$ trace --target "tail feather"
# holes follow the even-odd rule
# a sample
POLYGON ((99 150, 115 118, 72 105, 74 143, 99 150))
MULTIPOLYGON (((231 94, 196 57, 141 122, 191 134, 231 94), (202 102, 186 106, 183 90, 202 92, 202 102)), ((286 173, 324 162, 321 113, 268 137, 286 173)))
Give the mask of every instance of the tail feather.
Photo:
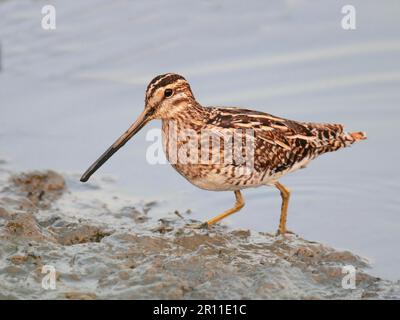
POLYGON ((321 141, 321 145, 318 149, 318 154, 323 154, 323 153, 335 151, 342 148, 347 147, 358 141, 367 139, 365 132, 342 132, 338 131, 340 132, 335 132, 336 136, 331 135, 333 136, 333 137, 322 142, 321 141))
POLYGON ((334 124, 312 123, 303 123, 304 126, 311 131, 311 132, 316 138, 314 144, 316 155, 324 154, 325 153, 335 151, 349 146, 358 141, 367 139, 365 132, 348 132, 344 131, 344 126, 340 124, 334 124))
POLYGON ((352 138, 354 141, 363 140, 367 139, 366 133, 364 132, 353 132, 349 133, 349 134, 352 138))

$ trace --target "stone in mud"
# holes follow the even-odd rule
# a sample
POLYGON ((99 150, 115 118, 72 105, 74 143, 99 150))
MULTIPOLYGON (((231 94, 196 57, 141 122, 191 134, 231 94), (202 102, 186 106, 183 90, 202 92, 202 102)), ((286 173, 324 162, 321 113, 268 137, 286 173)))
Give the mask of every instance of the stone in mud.
POLYGON ((59 174, 51 170, 42 172, 40 171, 35 171, 27 173, 23 173, 18 175, 14 175, 11 179, 14 184, 21 187, 21 189, 28 192, 31 191, 36 191, 36 190, 48 192, 63 190, 65 187, 65 181, 63 177, 59 174))
POLYGON ((17 265, 21 265, 26 263, 30 263, 34 265, 41 266, 42 266, 41 256, 37 256, 31 253, 28 254, 17 254, 10 257, 9 256, 9 260, 14 264, 17 265))
POLYGON ((242 238, 246 238, 250 237, 251 233, 250 234, 250 230, 243 230, 237 229, 239 230, 233 230, 231 233, 235 236, 242 238))
POLYGON ((26 197, 31 201, 34 206, 37 206, 42 209, 48 209, 52 202, 58 199, 62 194, 65 189, 65 181, 63 177, 59 174, 53 171, 49 170, 44 172, 38 171, 30 172, 12 176, 11 179, 12 183, 19 188, 20 191, 24 193, 26 197))
POLYGON ((97 227, 91 226, 81 226, 76 228, 66 227, 60 228, 58 231, 57 239, 60 244, 65 245, 71 245, 84 243, 91 242, 99 242, 105 237, 110 235, 110 233, 104 231, 97 227))
POLYGON ((26 255, 15 255, 9 258, 9 260, 13 263, 17 265, 25 263, 28 259, 28 256, 26 255))
POLYGON ((39 225, 33 214, 25 212, 21 213, 17 213, 12 219, 10 219, 7 223, 5 227, 6 231, 6 236, 10 237, 17 237, 29 240, 43 241, 45 240, 54 241, 54 238, 39 226, 39 225))

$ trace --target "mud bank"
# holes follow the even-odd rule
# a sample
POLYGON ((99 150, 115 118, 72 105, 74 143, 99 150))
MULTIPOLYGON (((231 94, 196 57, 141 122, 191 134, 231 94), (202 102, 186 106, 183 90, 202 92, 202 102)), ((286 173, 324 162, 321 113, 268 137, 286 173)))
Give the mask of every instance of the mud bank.
POLYGON ((168 213, 162 218, 152 216, 151 211, 157 202, 129 204, 118 196, 112 195, 110 201, 101 193, 102 185, 89 185, 86 189, 70 190, 64 178, 58 173, 49 171, 20 174, 5 174, 1 175, 0 210, 0 299, 145 299, 149 298, 174 299, 398 299, 400 295, 400 285, 374 277, 365 272, 368 267, 368 261, 348 251, 339 251, 318 243, 303 239, 295 235, 279 236, 245 230, 232 230, 219 226, 208 230, 191 228, 189 224, 194 223, 186 213, 168 213), (356 267, 356 289, 346 289, 342 288, 342 268, 345 264, 356 267), (45 265, 54 267, 56 271, 56 290, 45 290, 42 286, 42 270, 45 265))

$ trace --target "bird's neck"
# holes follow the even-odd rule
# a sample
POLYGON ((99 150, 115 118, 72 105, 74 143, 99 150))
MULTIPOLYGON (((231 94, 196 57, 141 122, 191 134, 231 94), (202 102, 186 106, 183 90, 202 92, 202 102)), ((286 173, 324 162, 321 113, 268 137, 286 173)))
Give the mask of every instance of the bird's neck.
POLYGON ((194 100, 190 100, 185 103, 183 103, 179 106, 175 107, 176 112, 168 117, 169 118, 162 119, 163 125, 167 122, 175 122, 176 126, 181 128, 197 126, 203 126, 204 122, 207 117, 208 113, 208 108, 203 107, 199 103, 194 100))

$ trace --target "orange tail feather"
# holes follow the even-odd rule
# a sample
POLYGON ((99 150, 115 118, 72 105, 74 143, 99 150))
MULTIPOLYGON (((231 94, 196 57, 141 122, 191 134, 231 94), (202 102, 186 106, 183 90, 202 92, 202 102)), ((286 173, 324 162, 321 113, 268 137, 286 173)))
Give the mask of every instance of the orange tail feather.
POLYGON ((367 139, 366 133, 364 132, 351 132, 353 133, 349 133, 352 138, 356 141, 360 140, 364 140, 367 139))

